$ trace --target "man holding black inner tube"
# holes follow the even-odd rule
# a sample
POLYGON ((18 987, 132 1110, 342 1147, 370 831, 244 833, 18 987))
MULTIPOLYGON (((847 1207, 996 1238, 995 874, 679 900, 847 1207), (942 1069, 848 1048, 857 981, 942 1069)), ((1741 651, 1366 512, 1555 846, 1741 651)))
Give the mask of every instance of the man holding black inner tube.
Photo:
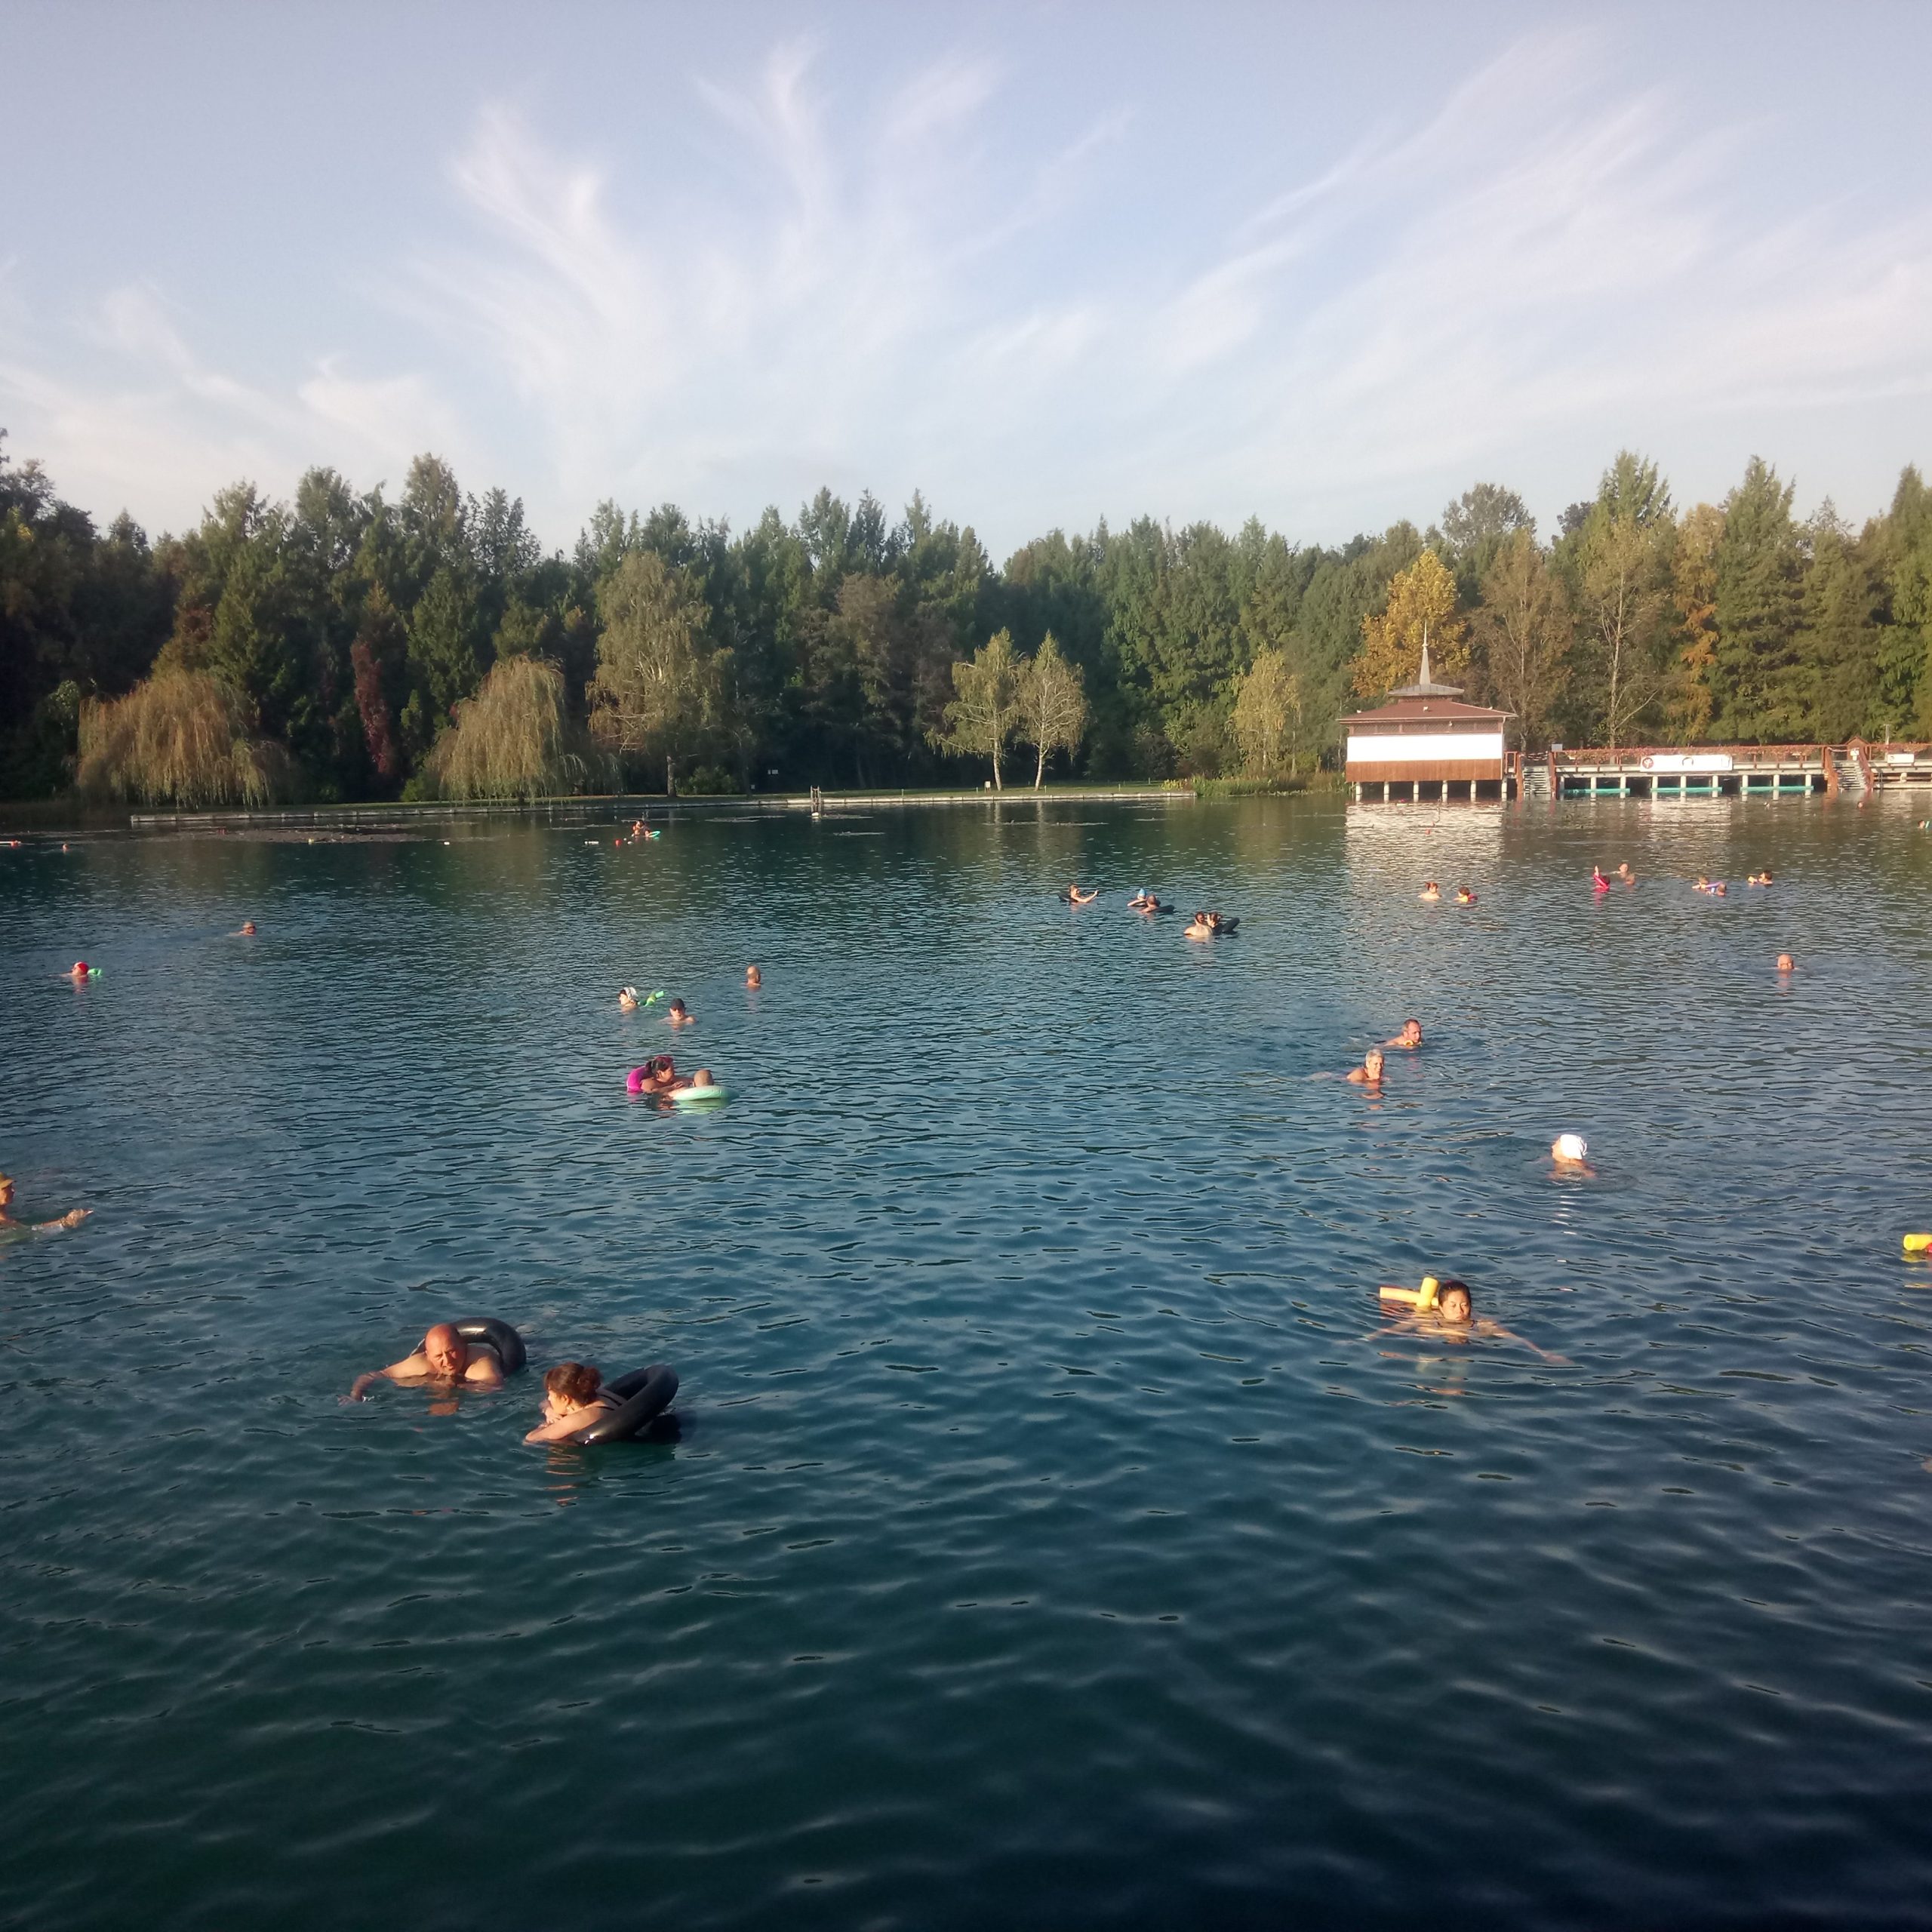
POLYGON ((485 1344, 472 1347, 464 1341, 452 1324, 441 1323, 430 1327, 417 1352, 395 1364, 358 1376, 345 1401, 361 1401, 373 1383, 384 1378, 400 1383, 429 1383, 444 1386, 460 1386, 496 1388, 503 1386, 503 1371, 494 1351, 485 1344))

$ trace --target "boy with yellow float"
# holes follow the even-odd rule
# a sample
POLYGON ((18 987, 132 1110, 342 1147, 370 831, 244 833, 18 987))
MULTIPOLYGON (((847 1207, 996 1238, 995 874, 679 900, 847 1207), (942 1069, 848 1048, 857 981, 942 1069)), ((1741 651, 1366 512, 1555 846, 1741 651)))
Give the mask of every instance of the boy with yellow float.
POLYGON ((1445 1281, 1426 1275, 1416 1290, 1387 1284, 1379 1287, 1379 1297, 1383 1303, 1407 1308, 1409 1314, 1396 1318, 1406 1325, 1430 1323, 1432 1331, 1455 1340, 1472 1335, 1518 1342, 1549 1362, 1566 1364, 1568 1358, 1546 1350, 1497 1323, 1474 1317, 1472 1292, 1466 1284, 1453 1278, 1445 1281))

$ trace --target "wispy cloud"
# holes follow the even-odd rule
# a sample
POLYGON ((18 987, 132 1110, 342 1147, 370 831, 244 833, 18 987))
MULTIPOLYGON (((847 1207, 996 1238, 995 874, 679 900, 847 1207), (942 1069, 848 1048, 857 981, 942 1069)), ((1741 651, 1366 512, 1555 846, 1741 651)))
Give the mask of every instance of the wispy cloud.
POLYGON ((75 331, 53 328, 0 275, 0 409, 82 500, 153 502, 171 478, 202 493, 245 471, 281 488, 311 460, 397 475, 411 448, 432 446, 521 491, 555 541, 602 494, 744 515, 825 481, 910 489, 989 525, 995 542, 1108 509, 1235 518, 1252 509, 1302 533, 1434 507, 1438 491, 1526 462, 1568 465, 1579 491, 1618 443, 1686 424, 1770 421, 1863 399, 1931 396, 1932 199, 1900 203, 1882 223, 1823 199, 1768 217, 1750 175, 1770 129, 1695 115, 1668 89, 1620 84, 1607 33, 1533 35, 1450 82, 1429 111, 1289 167, 1211 230, 1139 217, 1137 132, 1158 118, 1155 100, 1108 100, 1046 140, 1016 122, 1011 82, 995 60, 943 55, 869 97, 834 85, 819 47, 787 42, 742 76, 691 82, 696 121, 629 130, 579 152, 506 104, 481 109, 446 166, 448 229, 394 243, 390 272, 343 297, 279 386, 216 368, 195 345, 213 332, 187 298, 146 283, 109 289, 75 331))

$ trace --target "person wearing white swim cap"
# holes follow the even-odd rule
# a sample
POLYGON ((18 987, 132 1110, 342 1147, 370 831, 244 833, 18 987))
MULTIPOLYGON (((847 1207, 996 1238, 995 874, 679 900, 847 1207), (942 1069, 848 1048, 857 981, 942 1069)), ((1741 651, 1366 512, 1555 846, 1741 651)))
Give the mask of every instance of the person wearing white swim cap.
POLYGON ((1586 1161, 1588 1153, 1588 1143, 1583 1137, 1574 1133, 1565 1133, 1558 1136, 1552 1145, 1551 1155, 1553 1160, 1561 1166, 1580 1166, 1586 1161))

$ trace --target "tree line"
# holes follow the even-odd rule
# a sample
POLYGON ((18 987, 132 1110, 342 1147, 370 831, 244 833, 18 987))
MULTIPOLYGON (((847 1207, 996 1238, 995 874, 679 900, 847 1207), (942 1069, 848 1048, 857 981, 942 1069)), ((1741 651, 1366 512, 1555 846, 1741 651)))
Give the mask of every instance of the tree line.
POLYGON ((1654 463, 1623 452, 1546 540, 1514 491, 1478 483, 1423 530, 1405 521, 1337 546, 1300 545, 1251 519, 1238 532, 1153 521, 1036 537, 996 567, 971 528, 939 518, 917 494, 896 522, 868 493, 852 506, 823 490, 789 520, 774 508, 742 532, 666 505, 645 514, 600 504, 569 553, 544 550, 504 490, 468 494, 441 459, 418 457, 395 499, 318 468, 283 503, 242 482, 217 494, 194 530, 152 541, 124 512, 103 530, 0 443, 0 794, 29 798, 69 790, 153 802, 507 795, 623 785, 696 791, 1078 777, 1290 777, 1336 762, 1340 718, 1414 676, 1425 636, 1437 675, 1513 713, 1512 743, 1749 743, 1932 735, 1932 500, 1915 469, 1903 472, 1889 510, 1854 530, 1831 508, 1795 519, 1791 485, 1757 458, 1721 503, 1678 509, 1654 463))

